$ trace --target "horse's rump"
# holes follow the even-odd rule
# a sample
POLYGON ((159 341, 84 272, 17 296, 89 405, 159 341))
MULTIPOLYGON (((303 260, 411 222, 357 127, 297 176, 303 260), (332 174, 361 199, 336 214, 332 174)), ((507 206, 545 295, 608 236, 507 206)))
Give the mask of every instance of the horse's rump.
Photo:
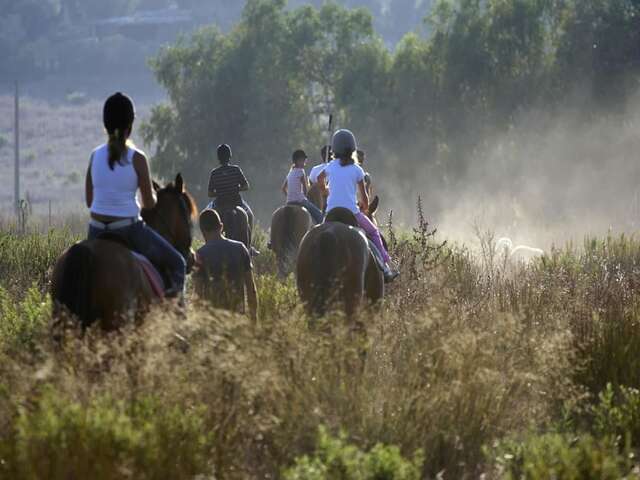
POLYGON ((155 295, 142 266, 129 249, 119 243, 102 239, 97 239, 82 242, 73 246, 60 258, 54 269, 52 284, 52 297, 55 307, 54 313, 59 314, 62 307, 77 318, 84 329, 99 320, 104 330, 116 330, 122 323, 123 317, 133 312, 143 314, 155 295))
POLYGON ((247 213, 242 207, 236 206, 216 206, 215 210, 217 211, 220 216, 221 220, 224 225, 224 231, 227 237, 233 240, 240 241, 248 248, 250 248, 251 238, 251 233, 247 213))
POLYGON ((348 316, 354 314, 358 309, 365 295, 367 279, 373 277, 367 274, 371 257, 366 240, 359 231, 345 224, 335 222, 325 223, 308 232, 302 242, 298 257, 297 278, 298 290, 309 312, 315 315, 324 315, 333 303, 339 302, 348 316))
POLYGON ((311 229, 313 223, 310 215, 306 208, 296 205, 286 205, 277 209, 274 213, 272 217, 270 233, 270 246, 277 258, 279 266, 280 274, 286 274, 291 268, 291 264, 295 261, 300 243, 305 234, 311 229))
POLYGON ((62 258, 59 264, 60 270, 54 277, 59 277, 59 282, 53 282, 52 297, 57 314, 62 306, 69 313, 76 317, 84 329, 91 325, 96 319, 92 300, 94 264, 95 264, 93 252, 87 242, 80 242, 69 248, 62 258))

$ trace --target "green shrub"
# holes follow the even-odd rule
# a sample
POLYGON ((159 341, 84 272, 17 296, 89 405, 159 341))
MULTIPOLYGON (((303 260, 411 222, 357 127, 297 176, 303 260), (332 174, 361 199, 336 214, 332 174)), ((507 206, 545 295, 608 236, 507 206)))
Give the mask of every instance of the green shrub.
POLYGON ((298 304, 298 295, 294 278, 291 274, 284 282, 275 275, 265 274, 257 277, 256 282, 259 299, 259 318, 263 321, 277 320, 291 312, 298 304))
POLYGON ((626 477, 632 471, 631 455, 620 453, 617 442, 609 436, 599 440, 588 434, 576 436, 558 433, 532 435, 521 442, 505 441, 498 446, 495 452, 495 461, 499 476, 508 479, 607 480, 615 480, 626 477))
POLYGON ((163 406, 152 397, 128 403, 105 396, 99 396, 85 405, 55 393, 52 389, 45 389, 43 395, 31 406, 19 408, 13 434, 0 440, 0 477, 17 479, 45 478, 53 480, 74 478, 109 479, 129 478, 144 479, 192 479, 195 475, 208 473, 207 455, 211 447, 210 435, 206 433, 201 416, 202 408, 185 409, 163 406))
POLYGON ((606 389, 599 394, 599 402, 590 409, 594 431, 601 436, 609 436, 626 439, 627 437, 635 448, 640 447, 640 391, 636 389, 622 386, 616 391, 611 384, 608 384, 606 389))
POLYGON ((379 443, 368 452, 364 452, 357 447, 348 443, 345 433, 336 438, 329 435, 325 428, 320 427, 318 436, 316 449, 312 457, 304 456, 296 459, 294 466, 284 472, 283 476, 285 480, 417 480, 421 478, 421 472, 423 461, 422 452, 416 452, 413 459, 409 460, 404 458, 397 446, 385 446, 379 443))
POLYGON ((51 303, 49 297, 41 294, 37 287, 33 286, 26 293, 25 297, 19 302, 15 301, 6 290, 0 287, 0 350, 4 350, 23 353, 35 351, 41 345, 46 333, 51 311, 51 303))
POLYGON ((8 231, 0 231, 0 238, 0 286, 7 288, 14 294, 21 294, 35 283, 43 290, 46 288, 50 272, 60 254, 77 240, 77 236, 73 235, 66 229, 52 230, 46 234, 30 233, 23 235, 8 231))

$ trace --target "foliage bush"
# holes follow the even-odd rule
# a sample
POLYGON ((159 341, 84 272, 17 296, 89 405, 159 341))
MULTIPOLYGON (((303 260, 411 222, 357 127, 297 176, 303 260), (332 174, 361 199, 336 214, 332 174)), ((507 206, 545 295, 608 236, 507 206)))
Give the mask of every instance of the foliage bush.
POLYGON ((538 435, 531 435, 521 442, 504 442, 497 449, 496 461, 500 477, 508 479, 532 479, 552 478, 560 480, 575 480, 579 479, 610 480, 625 478, 637 478, 636 474, 632 474, 633 464, 630 452, 620 452, 617 443, 610 437, 599 439, 587 434, 573 435, 553 433, 538 435))
POLYGON ((640 448, 640 393, 637 389, 620 386, 616 389, 610 384, 598 395, 598 402, 589 409, 589 416, 591 427, 595 433, 602 437, 607 436, 631 443, 636 448, 640 448))
POLYGON ((202 416, 202 408, 167 407, 153 398, 142 398, 130 403, 107 396, 97 397, 85 406, 46 387, 43 392, 31 405, 20 408, 16 413, 13 433, 0 439, 0 474, 5 478, 45 478, 53 480, 75 478, 111 479, 122 478, 158 479, 166 478, 191 479, 196 475, 209 472, 207 454, 210 447, 211 435, 206 431, 202 416))
POLYGON ((420 480, 423 461, 421 453, 417 452, 411 460, 404 459, 398 448, 393 446, 376 445, 368 452, 361 451, 358 447, 348 444, 347 436, 343 433, 336 437, 332 437, 325 428, 320 427, 316 449, 312 456, 305 456, 296 459, 294 466, 284 471, 283 480, 420 480))
POLYGON ((50 271, 59 255, 77 239, 67 229, 57 230, 52 230, 45 234, 36 232, 23 234, 3 228, 0 233, 0 286, 12 292, 21 293, 25 292, 35 283, 41 289, 45 289, 48 281, 50 271))
POLYGON ((33 285, 25 294, 24 299, 18 302, 4 289, 0 286, 0 349, 21 354, 38 351, 43 341, 46 341, 46 334, 51 312, 51 303, 49 297, 41 294, 37 287, 33 285))
MULTIPOLYGON (((385 465, 419 465, 412 460, 400 463, 400 453, 422 451, 420 476, 476 476, 498 467, 513 477, 541 474, 625 475, 638 445, 638 399, 634 352, 637 294, 634 286, 640 243, 632 237, 589 240, 583 246, 558 249, 532 263, 512 265, 493 255, 490 240, 482 254, 461 246, 440 246, 426 224, 409 233, 397 232, 390 237, 394 256, 404 262, 406 274, 388 288, 386 302, 376 311, 365 311, 353 325, 335 313, 311 327, 298 307, 294 277, 279 281, 268 255, 259 264, 257 278, 263 324, 255 329, 246 317, 201 308, 194 298, 186 317, 177 317, 169 310, 152 312, 145 323, 112 337, 93 332, 80 339, 72 327, 54 343, 49 336, 49 303, 43 295, 54 258, 76 238, 64 232, 20 235, 5 231, 1 238, 10 255, 1 258, 3 288, 0 297, 0 443, 16 478, 26 478, 28 464, 39 469, 54 468, 8 448, 47 448, 52 462, 68 453, 51 439, 66 438, 79 452, 97 448, 105 454, 91 475, 127 476, 127 472, 160 471, 142 466, 153 450, 160 459, 169 454, 155 442, 164 429, 183 432, 191 455, 181 454, 179 464, 165 467, 229 478, 277 476, 289 465, 288 475, 326 474, 328 451, 363 475, 385 465), (38 441, 35 432, 47 418, 53 418, 60 429, 38 441), (522 431, 543 431, 565 417, 571 420, 555 434, 522 436, 522 431), (349 440, 327 436, 321 443, 314 434, 322 424, 326 432, 349 431, 349 440), (152 429, 148 436, 127 438, 129 429, 144 431, 152 429), (504 452, 486 456, 486 446, 499 444, 504 452), (113 418, 113 430, 100 425, 97 418, 113 418)), ((75 456, 69 468, 84 468, 75 456)))

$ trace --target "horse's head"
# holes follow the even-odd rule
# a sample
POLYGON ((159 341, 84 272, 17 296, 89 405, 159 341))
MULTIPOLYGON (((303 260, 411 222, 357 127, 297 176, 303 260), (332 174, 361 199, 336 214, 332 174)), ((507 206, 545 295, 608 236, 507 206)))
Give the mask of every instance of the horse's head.
POLYGON ((375 217, 377 211, 379 206, 379 197, 376 195, 370 203, 368 207, 367 214, 368 218, 377 226, 377 221, 375 217))
POLYGON ((194 252, 191 248, 193 237, 193 224, 197 214, 197 207, 191 195, 186 191, 183 179, 179 172, 174 181, 163 187, 154 182, 153 184, 157 197, 157 205, 152 209, 142 211, 143 219, 177 249, 182 255, 187 263, 187 270, 190 272, 195 262, 194 252))

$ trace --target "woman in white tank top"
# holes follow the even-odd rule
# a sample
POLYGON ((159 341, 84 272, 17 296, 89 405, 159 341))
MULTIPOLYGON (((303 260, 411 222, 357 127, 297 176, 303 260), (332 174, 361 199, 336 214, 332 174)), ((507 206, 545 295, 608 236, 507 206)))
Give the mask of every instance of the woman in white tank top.
POLYGON ((186 272, 186 261, 178 251, 166 240, 143 222, 140 216, 140 208, 151 209, 156 205, 156 198, 150 175, 148 161, 144 153, 136 149, 129 141, 135 116, 135 108, 130 98, 119 92, 106 99, 103 114, 104 125, 108 135, 108 142, 94 150, 91 156, 86 178, 86 204, 90 210, 91 218, 88 238, 93 239, 106 231, 114 232, 124 237, 135 251, 145 256, 158 268, 167 272, 172 284, 168 289, 169 294, 183 292, 186 272), (139 189, 142 206, 136 197, 139 189))

